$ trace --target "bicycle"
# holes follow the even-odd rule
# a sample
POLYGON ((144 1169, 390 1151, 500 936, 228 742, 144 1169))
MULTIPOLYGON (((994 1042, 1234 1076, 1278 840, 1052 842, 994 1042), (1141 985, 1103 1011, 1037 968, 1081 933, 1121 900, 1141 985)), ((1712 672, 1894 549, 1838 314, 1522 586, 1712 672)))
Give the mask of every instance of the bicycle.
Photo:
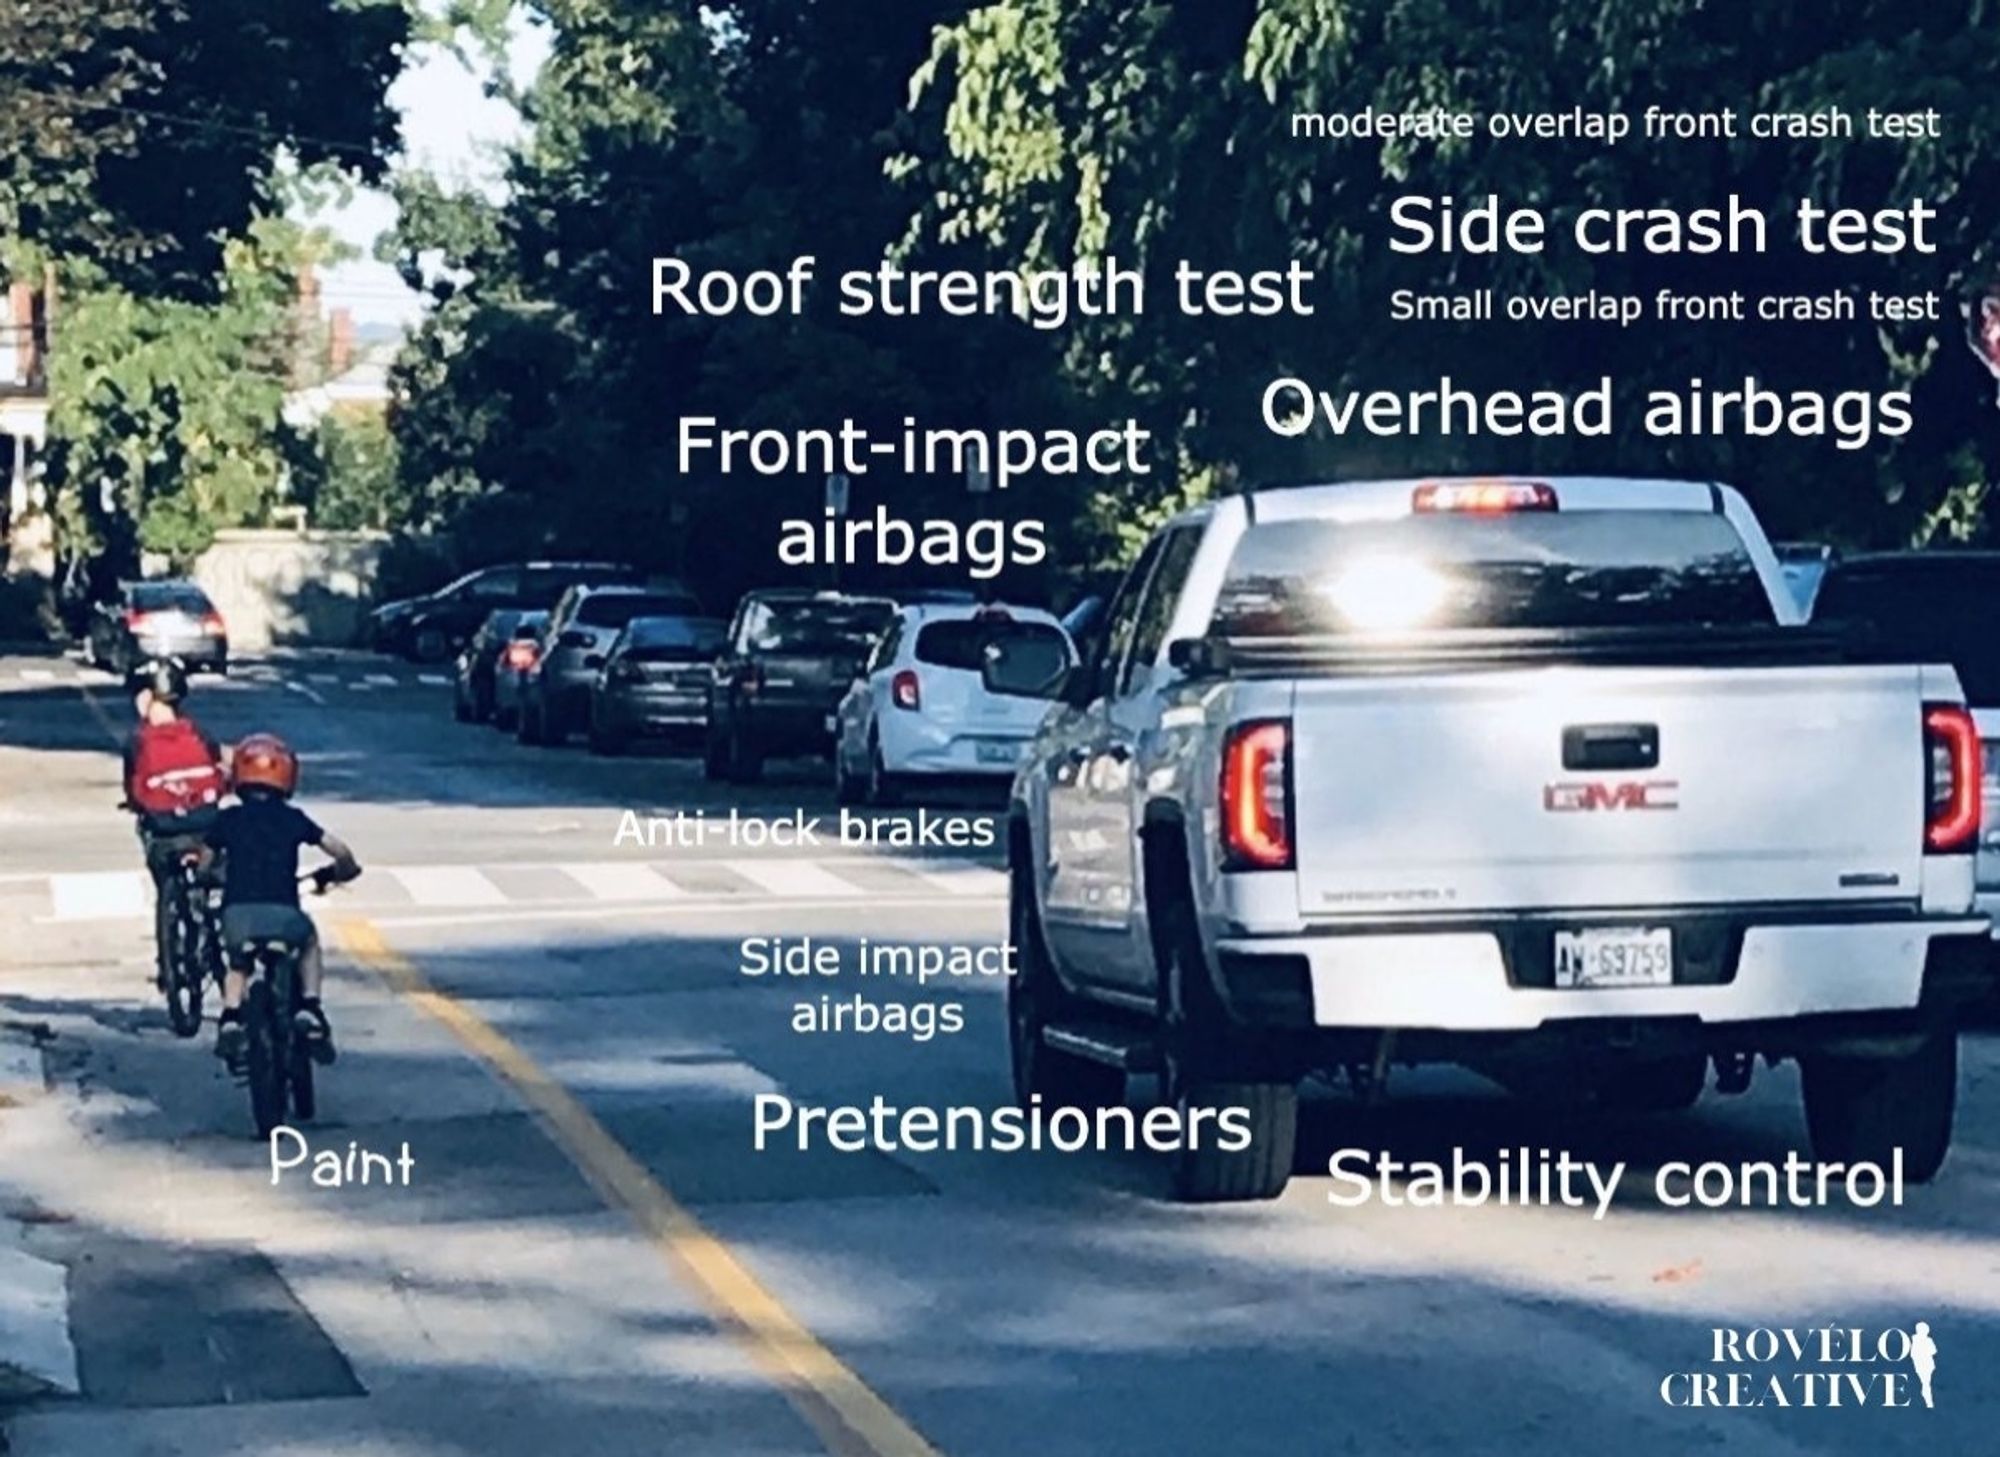
MULTIPOLYGON (((309 1122, 316 1114, 315 1056, 311 1041, 296 1026, 303 991, 298 971, 303 947, 280 937, 256 937, 235 948, 247 956, 247 980, 242 1009, 245 1036, 240 1075, 248 1086, 256 1135, 265 1140, 285 1119, 288 1105, 295 1118, 309 1122)), ((338 881, 326 867, 300 878, 319 896, 338 881)))
POLYGON ((221 936, 218 921, 220 890, 205 874, 199 851, 184 850, 177 853, 171 874, 162 880, 163 903, 157 931, 161 938, 159 983, 166 1000, 170 1025, 178 1037, 189 1038, 201 1030, 205 985, 212 977, 219 985, 223 974, 221 936))

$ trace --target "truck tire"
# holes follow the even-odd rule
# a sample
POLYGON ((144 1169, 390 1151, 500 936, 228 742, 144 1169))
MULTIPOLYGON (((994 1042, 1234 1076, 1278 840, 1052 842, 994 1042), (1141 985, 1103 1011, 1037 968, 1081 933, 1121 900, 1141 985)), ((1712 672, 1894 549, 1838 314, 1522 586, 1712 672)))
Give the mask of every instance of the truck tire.
POLYGON ((1283 1192, 1291 1176, 1297 1144, 1298 1092, 1296 1079, 1252 1078, 1261 1071, 1251 1060, 1230 1057, 1227 1014, 1210 981, 1183 871, 1151 885, 1149 911, 1160 928, 1162 1081, 1165 1100, 1178 1109, 1185 1142, 1173 1156, 1172 1179, 1174 1197, 1185 1202, 1228 1202, 1273 1199, 1283 1192), (1219 1118, 1194 1115, 1204 1109, 1240 1112, 1249 1134, 1247 1146, 1233 1150, 1219 1146, 1219 1118))
POLYGON ((1031 871, 1017 860, 1010 875, 1009 938, 1016 954, 1016 974, 1007 981, 1006 998, 1010 1064, 1017 1103, 1025 1110, 1038 1095, 1047 1106, 1091 1109, 1115 1106, 1124 1100, 1125 1076, 1121 1069, 1064 1053, 1048 1046, 1042 1036, 1047 1026, 1077 1012, 1076 1003, 1058 981, 1042 933, 1031 871))
POLYGON ((1906 1181, 1925 1184, 1937 1174, 1949 1150, 1956 1101, 1958 1040, 1954 1031, 1935 1031, 1912 1052, 1898 1057, 1864 1058, 1817 1055, 1801 1058, 1805 1109, 1814 1158, 1822 1162, 1874 1162, 1887 1169, 1895 1150, 1901 1148, 1906 1181))
POLYGON ((1174 1193, 1183 1202, 1229 1202, 1273 1199, 1283 1192, 1290 1178, 1296 1150, 1298 1092, 1296 1084, 1207 1082, 1183 1087, 1176 1100, 1186 1130, 1195 1109, 1242 1110, 1251 1137, 1247 1147, 1235 1152, 1217 1145, 1217 1119, 1204 1117, 1200 1126, 1200 1147, 1183 1147, 1174 1157, 1174 1193))
POLYGON ((1601 1073, 1596 1092, 1597 1103, 1606 1109, 1636 1113, 1665 1113, 1683 1111, 1694 1106, 1706 1089, 1708 1060, 1705 1054, 1687 1054, 1612 1066, 1601 1073))

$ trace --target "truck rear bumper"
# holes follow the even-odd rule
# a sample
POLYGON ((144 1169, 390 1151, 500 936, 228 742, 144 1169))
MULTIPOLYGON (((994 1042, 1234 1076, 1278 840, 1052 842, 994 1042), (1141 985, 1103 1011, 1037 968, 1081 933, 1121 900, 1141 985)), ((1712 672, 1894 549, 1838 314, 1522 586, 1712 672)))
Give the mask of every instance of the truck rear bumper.
POLYGON ((1963 1001, 1977 995, 1990 931, 1986 919, 1971 917, 1745 927, 1733 975, 1721 983, 1643 988, 1560 989, 1513 984, 1499 937, 1488 931, 1225 938, 1216 943, 1224 1001, 1242 1007, 1242 986, 1282 964, 1303 968, 1309 985, 1312 1024, 1324 1028, 1396 1028, 1447 1031, 1529 1031, 1548 1024, 1583 1019, 1697 1019, 1705 1023, 1761 1022, 1830 1014, 1909 1011, 1935 1000, 1963 1001))

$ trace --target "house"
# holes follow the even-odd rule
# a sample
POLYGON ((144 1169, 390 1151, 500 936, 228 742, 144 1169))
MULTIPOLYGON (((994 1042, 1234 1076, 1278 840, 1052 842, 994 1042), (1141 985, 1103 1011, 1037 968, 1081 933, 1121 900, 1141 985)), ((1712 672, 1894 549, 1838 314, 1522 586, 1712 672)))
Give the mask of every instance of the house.
POLYGON ((7 571, 53 572, 53 538, 45 494, 39 482, 39 459, 47 438, 48 405, 46 355, 54 292, 52 279, 41 283, 14 281, 0 295, 0 475, 6 479, 5 512, 0 518, 0 537, 5 539, 7 571))

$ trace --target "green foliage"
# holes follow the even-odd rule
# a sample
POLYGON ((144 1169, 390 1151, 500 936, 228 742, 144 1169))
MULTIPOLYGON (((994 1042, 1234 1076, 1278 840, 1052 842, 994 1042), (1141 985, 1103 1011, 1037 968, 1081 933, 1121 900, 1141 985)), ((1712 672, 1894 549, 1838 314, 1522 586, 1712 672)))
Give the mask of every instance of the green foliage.
POLYGON ((335 413, 325 416, 292 463, 291 497, 307 508, 310 524, 324 530, 387 530, 400 526, 410 513, 398 470, 396 442, 385 419, 375 413, 335 413))
POLYGON ((115 283, 149 294, 212 298, 219 282, 226 239, 241 234, 267 199, 266 186, 281 148, 300 169, 335 163, 368 179, 380 176, 397 120, 385 97, 411 23, 400 3, 384 0, 9 0, 0 7, 0 235, 25 238, 53 254, 87 256, 115 283))
MULTIPOLYGON (((701 268, 782 268, 794 255, 815 255, 820 279, 876 262, 896 245, 908 221, 908 199, 882 176, 904 128, 907 78, 925 54, 933 27, 963 10, 948 0, 883 7, 850 1, 748 0, 725 7, 548 0, 538 6, 555 29, 552 57, 523 103, 534 130, 515 160, 504 207, 407 179, 396 254, 407 278, 424 281, 441 303, 397 366, 408 404, 394 416, 403 473, 421 527, 449 525, 473 556, 559 545, 684 574, 718 600, 772 573, 779 520, 819 513, 820 478, 690 477, 676 468, 674 418, 710 414, 727 427, 833 427, 846 416, 872 428, 894 428, 906 414, 937 424, 1044 424, 1061 408, 1049 341, 1010 327, 839 318, 827 282, 804 318, 704 320, 651 315, 650 260, 674 254, 701 268)), ((970 516, 977 501, 950 483, 871 476, 854 493, 860 511, 882 501, 918 516, 970 516)), ((1031 492, 997 504, 1012 514, 1035 514, 1031 492)))
POLYGON ((220 296, 214 304, 137 295, 78 265, 65 274, 61 345, 50 358, 50 481, 68 504, 59 516, 72 526, 68 550, 107 553, 125 570, 141 548, 184 562, 207 545, 217 527, 258 522, 278 496, 287 445, 281 412, 294 353, 293 284, 300 266, 324 253, 324 242, 281 220, 260 219, 246 238, 227 244, 220 296))
POLYGON ((1262 429, 1258 396, 1273 376, 1297 373, 1328 389, 1417 387, 1446 374, 1472 390, 1579 387, 1609 373, 1626 401, 1697 376, 1718 385, 1752 374, 1779 390, 1913 389, 1919 428, 1905 440, 1842 453, 1823 441, 1643 437, 1631 407, 1607 453, 1620 469, 1731 477, 1745 484, 1782 530, 1826 529, 1844 537, 1901 540, 1953 486, 2000 467, 1989 384, 1959 343, 1958 303, 2000 273, 2000 39, 1984 0, 1832 0, 1805 11, 1785 0, 1505 3, 1495 0, 1234 0, 1194 7, 1149 0, 1005 0, 942 31, 915 82, 915 106, 938 130, 896 164, 926 188, 915 237, 979 240, 1008 262, 1040 266, 1111 255, 1147 267, 1162 301, 1171 259, 1252 269, 1301 259, 1322 275, 1315 318, 1247 323, 1185 318, 1168 308, 1088 327, 1068 358, 1073 377, 1161 417, 1187 460, 1228 463, 1249 479, 1388 470, 1604 467, 1605 441, 1504 442, 1281 440, 1262 429), (1947 131, 1941 140, 1598 145, 1511 141, 1311 141, 1289 135, 1291 113, 1459 109, 1478 112, 1642 111, 1653 103, 1674 111, 1939 108, 1947 131), (1386 248, 1386 210, 1407 191, 1542 207, 1558 235, 1583 206, 1716 205, 1735 192, 1773 217, 1771 252, 1734 260, 1580 255, 1568 247, 1486 263, 1454 253, 1414 261, 1386 248), (1659 325, 1629 329, 1392 324, 1386 306, 1392 288, 1451 293, 1487 284, 1536 294, 1695 292, 1940 294, 1943 321, 1892 325, 1659 325), (1801 197, 1870 211, 1925 196, 1945 212, 1936 254, 1807 257, 1789 243, 1791 203, 1801 197))

